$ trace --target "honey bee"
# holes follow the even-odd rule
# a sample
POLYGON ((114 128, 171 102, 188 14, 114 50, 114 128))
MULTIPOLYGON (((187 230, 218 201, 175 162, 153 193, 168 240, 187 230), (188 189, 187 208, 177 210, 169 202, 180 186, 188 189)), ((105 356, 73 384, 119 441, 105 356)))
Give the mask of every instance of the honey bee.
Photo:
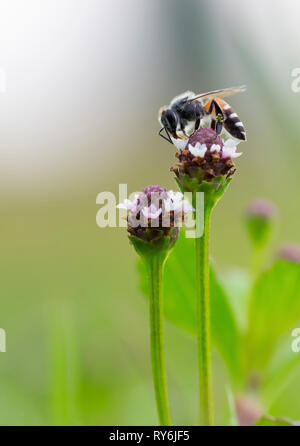
POLYGON ((246 134, 243 123, 228 103, 225 102, 222 98, 246 91, 244 86, 235 87, 218 90, 196 95, 192 92, 188 91, 174 98, 168 106, 161 107, 159 111, 159 121, 162 127, 159 132, 159 135, 171 143, 173 143, 172 138, 177 139, 187 139, 201 127, 210 127, 214 129, 218 135, 223 134, 227 137, 232 137, 238 140, 246 141, 246 134), (167 137, 161 133, 165 130, 167 137))

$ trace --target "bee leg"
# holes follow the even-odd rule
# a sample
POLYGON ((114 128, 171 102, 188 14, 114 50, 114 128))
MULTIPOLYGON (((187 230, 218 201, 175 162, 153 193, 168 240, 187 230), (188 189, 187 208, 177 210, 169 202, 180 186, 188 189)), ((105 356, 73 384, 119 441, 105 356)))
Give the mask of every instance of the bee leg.
POLYGON ((188 138, 190 136, 188 135, 187 135, 185 131, 185 127, 187 123, 187 120, 182 118, 183 117, 179 117, 180 129, 183 135, 188 138))
POLYGON ((222 109, 218 103, 215 99, 213 99, 209 108, 209 113, 211 114, 214 108, 215 114, 215 122, 216 122, 215 126, 215 130, 218 136, 222 132, 223 126, 223 125, 225 118, 222 109))
POLYGON ((204 112, 202 106, 197 102, 195 105, 195 118, 196 118, 195 122, 194 131, 196 132, 200 127, 202 117, 204 116, 204 112))
POLYGON ((200 121, 201 121, 200 117, 196 119, 195 126, 195 131, 197 131, 199 129, 200 125, 200 121))
POLYGON ((172 144, 173 144, 172 140, 171 140, 170 136, 166 127, 162 127, 158 133, 158 135, 162 137, 164 139, 172 144), (167 134, 168 137, 164 136, 162 133, 163 130, 165 130, 167 134))
POLYGON ((224 118, 222 117, 219 118, 219 119, 218 121, 218 116, 217 115, 216 130, 215 128, 217 135, 220 135, 222 131, 223 127, 224 118))

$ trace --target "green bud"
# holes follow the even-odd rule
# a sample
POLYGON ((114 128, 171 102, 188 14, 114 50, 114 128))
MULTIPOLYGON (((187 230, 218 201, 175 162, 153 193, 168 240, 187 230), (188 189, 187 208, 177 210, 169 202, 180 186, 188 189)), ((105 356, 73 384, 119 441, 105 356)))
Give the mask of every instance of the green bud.
POLYGON ((249 206, 246 212, 245 217, 246 226, 249 237, 253 245, 259 248, 261 248, 265 246, 269 240, 274 224, 276 210, 275 206, 271 203, 267 201, 261 200, 254 200, 249 206))
MULTIPOLYGON (((156 238, 147 241, 143 239, 133 235, 129 235, 129 239, 138 255, 144 260, 147 261, 150 257, 155 256, 159 257, 163 260, 165 260, 171 250, 174 246, 178 238, 180 228, 174 227, 169 229, 168 233, 162 231, 160 235, 156 238)), ((150 227, 149 231, 154 232, 150 227)))

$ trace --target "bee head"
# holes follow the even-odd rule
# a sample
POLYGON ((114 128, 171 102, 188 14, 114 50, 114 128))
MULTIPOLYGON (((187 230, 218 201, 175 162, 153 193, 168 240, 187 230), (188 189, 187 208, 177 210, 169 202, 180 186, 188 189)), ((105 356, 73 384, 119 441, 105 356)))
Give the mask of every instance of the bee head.
POLYGON ((175 138, 176 138, 176 132, 178 120, 178 116, 176 112, 171 109, 167 109, 162 111, 160 118, 161 123, 164 128, 175 138))

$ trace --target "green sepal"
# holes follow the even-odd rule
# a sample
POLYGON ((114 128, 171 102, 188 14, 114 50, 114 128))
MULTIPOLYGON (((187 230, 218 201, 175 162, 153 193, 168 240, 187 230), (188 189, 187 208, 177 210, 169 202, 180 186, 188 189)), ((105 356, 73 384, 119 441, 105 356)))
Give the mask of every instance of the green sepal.
MULTIPOLYGON (((182 193, 187 192, 192 192, 193 194, 197 192, 203 192, 205 195, 205 209, 209 208, 212 209, 223 195, 225 192, 232 179, 225 176, 221 176, 217 177, 210 181, 200 181, 200 178, 196 177, 191 177, 187 174, 183 174, 180 179, 175 177, 175 179, 182 193)), ((195 203, 193 203, 194 208, 195 207, 195 203)))
POLYGON ((170 229, 168 235, 162 234, 162 236, 158 238, 151 240, 147 241, 133 235, 129 235, 129 239, 138 255, 146 262, 155 255, 159 257, 164 261, 174 246, 178 238, 179 232, 179 227, 174 227, 170 229))
POLYGON ((253 245, 260 248, 264 247, 268 242, 274 225, 273 224, 274 222, 270 219, 258 216, 253 216, 247 215, 246 220, 246 226, 249 237, 253 245))

